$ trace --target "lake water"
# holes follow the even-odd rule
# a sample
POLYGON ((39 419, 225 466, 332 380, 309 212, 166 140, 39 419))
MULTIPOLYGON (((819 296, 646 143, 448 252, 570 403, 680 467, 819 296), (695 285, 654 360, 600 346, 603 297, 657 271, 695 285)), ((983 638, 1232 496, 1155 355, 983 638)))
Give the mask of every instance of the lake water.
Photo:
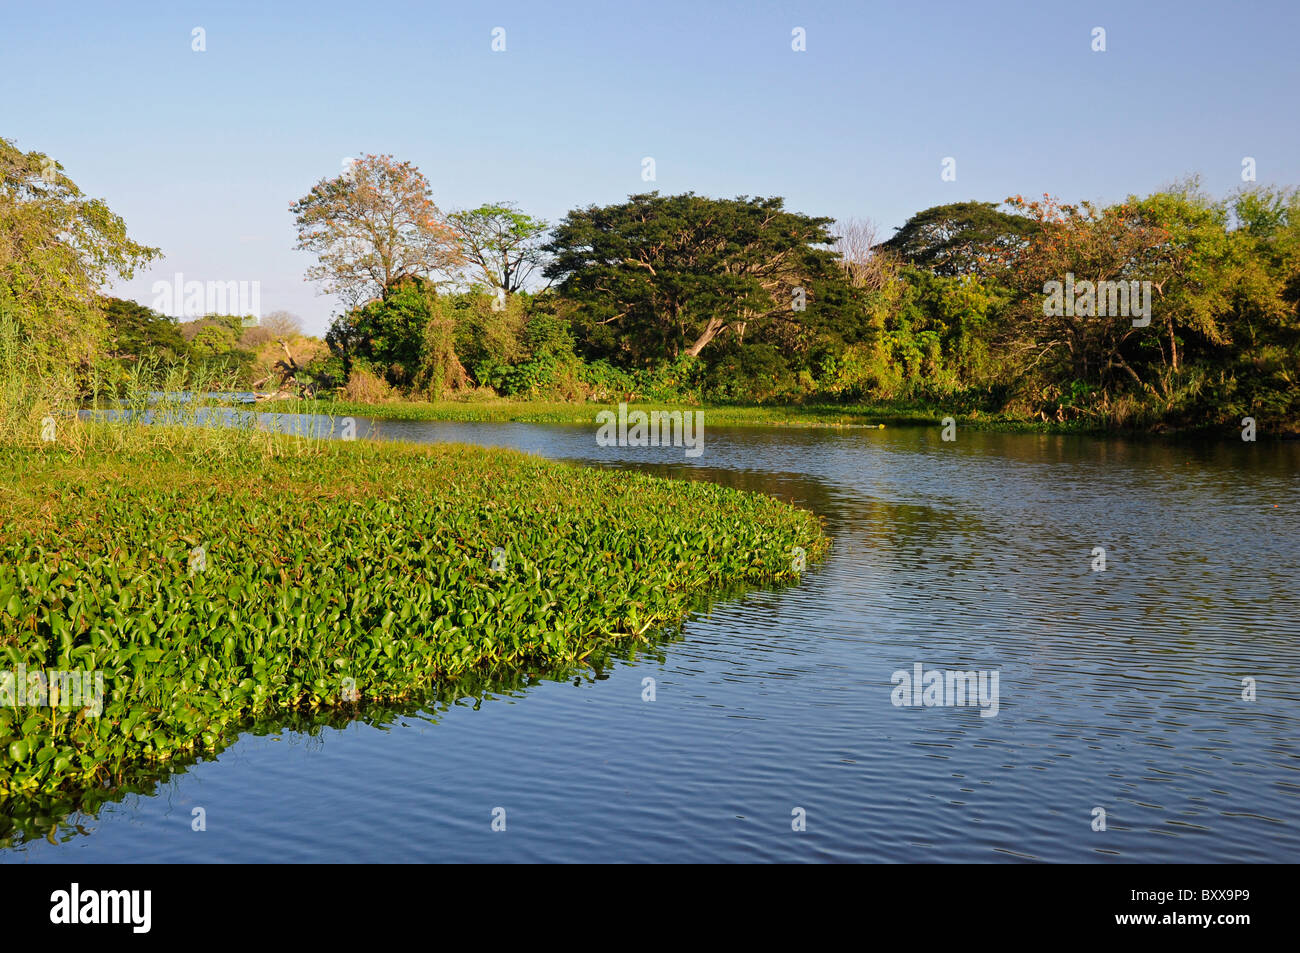
POLYGON ((834 549, 795 586, 719 601, 648 657, 575 680, 543 683, 401 715, 382 728, 355 723, 310 734, 286 730, 246 736, 216 757, 78 820, 81 829, 0 853, 2 861, 1019 861, 1221 862, 1300 861, 1300 444, 1178 442, 962 432, 949 444, 933 429, 707 429, 703 455, 689 460, 680 448, 598 448, 592 427, 382 421, 377 437, 509 446, 559 459, 639 468, 773 494, 824 516, 834 549), (978 706, 895 706, 893 674, 932 669, 998 673, 997 712, 988 718, 978 706), (206 811, 206 831, 190 830, 194 807, 206 811), (495 808, 505 808, 505 831, 492 831, 495 808), (1094 546, 1105 548, 1106 569, 1095 572, 1094 546), (646 678, 654 678, 654 701, 642 700, 646 678))

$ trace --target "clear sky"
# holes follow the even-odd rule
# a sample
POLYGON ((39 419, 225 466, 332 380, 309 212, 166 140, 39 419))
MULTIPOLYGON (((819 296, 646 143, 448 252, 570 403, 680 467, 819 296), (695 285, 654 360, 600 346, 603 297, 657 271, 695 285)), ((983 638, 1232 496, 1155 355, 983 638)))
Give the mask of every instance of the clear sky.
POLYGON ((806 2, 508 2, 470 3, 310 2, 0 2, 0 135, 59 159, 75 182, 125 217, 133 238, 162 248, 167 258, 118 292, 150 305, 153 280, 261 281, 261 312, 288 308, 319 334, 339 305, 302 280, 310 258, 295 249, 290 204, 353 155, 388 152, 422 168, 443 211, 506 198, 553 222, 573 207, 614 202, 641 191, 782 195, 796 211, 836 217, 870 216, 887 236, 913 212, 942 202, 1052 193, 1066 199, 1112 200, 1154 189, 1194 172, 1215 195, 1240 186, 1242 157, 1255 157, 1260 183, 1300 184, 1300 1, 1256 2, 806 2), (941 180, 943 158, 955 158, 956 181, 941 180), (655 158, 656 182, 641 180, 645 156, 655 158), (1106 52, 1092 51, 1094 27, 1105 28, 1106 52), (505 52, 492 51, 493 28, 505 28, 505 52), (206 32, 206 52, 191 50, 195 27, 206 32), (806 51, 791 49, 796 26, 806 32, 806 51))

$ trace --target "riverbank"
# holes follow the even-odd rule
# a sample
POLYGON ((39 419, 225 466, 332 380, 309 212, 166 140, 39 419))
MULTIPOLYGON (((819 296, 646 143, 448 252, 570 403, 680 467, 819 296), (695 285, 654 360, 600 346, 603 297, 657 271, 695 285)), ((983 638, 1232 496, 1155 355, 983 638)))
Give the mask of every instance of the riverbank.
MULTIPOLYGON (((850 427, 915 426, 942 427, 950 416, 958 428, 990 432, 1093 435, 1170 436, 1184 435, 1240 439, 1242 431, 1239 425, 1219 424, 1197 428, 1156 426, 1152 428, 1109 427, 1087 420, 1064 421, 1042 420, 981 412, 961 413, 932 404, 912 402, 854 405, 691 405, 662 402, 639 402, 628 404, 629 410, 655 411, 689 409, 703 411, 706 426, 802 427, 850 427)), ((598 425, 597 415, 618 405, 596 402, 520 401, 502 398, 486 400, 429 402, 400 400, 378 403, 358 403, 328 400, 271 401, 259 404, 259 411, 410 421, 495 422, 598 425)), ((1291 429, 1276 433, 1258 430, 1258 440, 1300 438, 1300 432, 1291 429)))
POLYGON ((815 516, 772 499, 711 484, 559 464, 507 450, 312 440, 310 452, 293 452, 305 442, 273 437, 281 452, 196 456, 162 450, 166 428, 151 428, 153 449, 104 450, 98 438, 78 455, 51 449, 0 449, 0 639, 8 671, 27 675, 26 698, 7 698, 0 712, 0 793, 46 791, 112 784, 140 765, 222 748, 251 716, 400 700, 428 687, 429 681, 496 669, 528 670, 582 662, 612 645, 636 644, 684 618, 708 593, 723 587, 795 581, 800 549, 811 562, 829 546, 815 516), (57 706, 35 673, 75 673, 102 677, 102 698, 94 699, 95 679, 72 683, 84 696, 57 706))
MULTIPOLYGON (((1104 429, 1081 423, 1029 420, 997 415, 955 413, 935 406, 916 403, 860 405, 690 405, 659 402, 636 402, 628 405, 631 410, 702 410, 707 426, 827 427, 942 426, 945 417, 953 416, 958 426, 991 431, 1061 433, 1103 433, 1104 429)), ((356 416, 390 420, 477 422, 553 423, 597 425, 597 414, 617 405, 597 402, 518 401, 502 399, 466 401, 396 401, 370 404, 339 401, 287 401, 262 403, 258 410, 273 412, 312 413, 338 417, 356 416)))

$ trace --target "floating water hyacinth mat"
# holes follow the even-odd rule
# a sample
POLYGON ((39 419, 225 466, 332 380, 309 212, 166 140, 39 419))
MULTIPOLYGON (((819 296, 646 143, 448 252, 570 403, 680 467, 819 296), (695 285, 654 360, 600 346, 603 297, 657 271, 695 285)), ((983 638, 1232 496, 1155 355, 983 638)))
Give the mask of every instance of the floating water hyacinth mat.
POLYGON ((604 644, 647 637, 686 616, 702 594, 725 587, 797 580, 798 549, 810 563, 829 545, 815 516, 774 499, 709 484, 555 463, 509 451, 467 447, 333 442, 316 454, 198 463, 150 452, 90 453, 76 459, 55 450, 0 449, 0 672, 0 794, 110 785, 132 767, 217 748, 234 725, 269 713, 403 699, 439 680, 478 669, 580 663, 604 644), (82 697, 70 708, 67 673, 81 674, 82 697))

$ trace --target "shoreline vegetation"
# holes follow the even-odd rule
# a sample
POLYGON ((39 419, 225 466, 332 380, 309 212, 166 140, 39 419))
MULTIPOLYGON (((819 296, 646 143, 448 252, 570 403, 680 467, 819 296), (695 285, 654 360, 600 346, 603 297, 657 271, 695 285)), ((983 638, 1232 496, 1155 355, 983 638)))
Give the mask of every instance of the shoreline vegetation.
POLYGON ((47 362, 41 347, 0 312, 0 830, 8 817, 36 817, 45 801, 87 803, 170 764, 218 753, 252 720, 404 703, 446 682, 492 674, 572 671, 655 641, 712 598, 760 585, 793 583, 830 545, 817 517, 772 497, 707 483, 555 462, 500 448, 321 439, 271 432, 254 412, 223 403, 236 384, 209 368, 137 362, 121 384, 90 376, 88 387, 47 362), (119 410, 114 419, 79 412, 86 404, 119 410))
MULTIPOLYGON (((832 428, 941 427, 950 416, 959 428, 984 431, 1049 434, 1174 436, 1183 434, 1241 440, 1240 426, 1207 423, 1197 427, 1118 428, 1103 426, 1084 420, 1041 420, 1001 413, 951 413, 939 406, 916 401, 859 405, 820 404, 748 405, 644 401, 627 403, 628 411, 702 411, 705 427, 828 427, 832 428)), ((517 423, 598 425, 597 414, 617 409, 617 405, 592 401, 513 400, 504 398, 484 398, 473 400, 391 400, 371 403, 342 400, 276 399, 257 403, 257 412, 313 414, 336 418, 367 417, 378 420, 517 423)), ((1300 438, 1300 428, 1259 435, 1259 440, 1300 438)))
POLYGON ((84 697, 75 708, 30 705, 43 686, 28 682, 28 707, 0 707, 0 794, 16 795, 98 788, 120 781, 142 766, 217 750, 251 717, 402 702, 442 681, 485 672, 578 666, 619 646, 647 644, 719 590, 791 582, 830 545, 815 516, 772 498, 705 483, 551 462, 512 451, 464 446, 309 440, 238 428, 174 427, 72 421, 58 443, 0 448, 0 645, 8 672, 101 672, 104 690, 97 715, 84 697))
POLYGON ((56 160, 0 138, 0 322, 11 322, 32 345, 36 368, 82 405, 129 390, 142 365, 166 368, 182 389, 199 390, 195 378, 221 378, 229 389, 288 398, 345 402, 389 419, 585 420, 587 405, 705 408, 714 424, 955 424, 983 429, 1075 433, 1240 433, 1245 440, 1300 434, 1300 189, 1248 182, 1224 195, 1210 195, 1195 176, 1105 204, 1011 195, 996 201, 958 201, 918 211, 886 236, 869 219, 808 214, 787 208, 783 197, 635 194, 607 205, 572 208, 552 224, 505 200, 444 212, 434 201, 434 186, 412 162, 370 153, 290 204, 299 249, 313 256, 305 277, 339 302, 322 336, 304 333, 301 319, 284 311, 261 315, 260 283, 250 275, 204 281, 157 273, 151 306, 106 295, 108 283, 154 266, 162 250, 130 240, 123 220, 81 193, 56 160))

